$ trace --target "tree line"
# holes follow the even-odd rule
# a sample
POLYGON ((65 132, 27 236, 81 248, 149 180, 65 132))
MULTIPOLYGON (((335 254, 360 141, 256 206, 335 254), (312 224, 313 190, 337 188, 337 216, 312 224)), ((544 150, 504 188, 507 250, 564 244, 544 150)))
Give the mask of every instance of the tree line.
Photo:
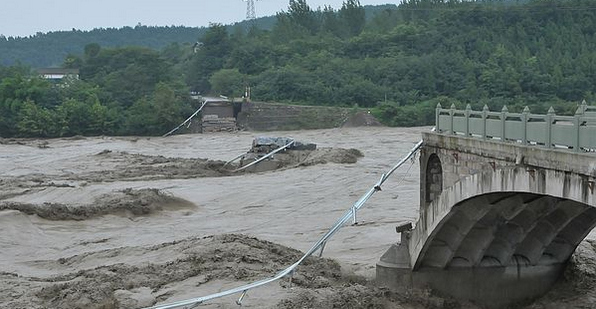
POLYGON ((337 11, 328 6, 312 9, 305 0, 290 0, 287 10, 277 14, 271 28, 263 29, 256 25, 232 28, 213 23, 198 38, 199 44, 193 45, 174 43, 157 50, 144 47, 105 47, 98 44, 88 44, 81 55, 69 54, 61 66, 80 69, 80 80, 69 80, 54 84, 31 75, 27 68, 19 65, 0 67, 0 136, 64 136, 76 134, 160 134, 183 119, 196 107, 187 94, 191 91, 240 98, 246 86, 251 86, 253 100, 367 108, 386 124, 398 126, 433 124, 435 105, 464 107, 467 103, 478 109, 487 104, 493 111, 507 105, 512 112, 529 106, 533 112, 542 113, 552 106, 561 114, 573 113, 580 100, 594 101, 596 90, 596 10, 590 0, 534 0, 521 3, 509 1, 409 0, 397 6, 363 7, 358 0, 346 0, 337 11))
POLYGON ((80 78, 67 77, 58 82, 50 81, 31 73, 29 67, 21 66, 0 67, 0 136, 51 137, 81 135, 154 135, 166 132, 179 123, 180 119, 193 111, 188 89, 183 80, 175 71, 168 57, 172 57, 170 48, 160 52, 148 48, 134 47, 103 49, 98 44, 91 44, 85 47, 85 55, 81 57, 70 57, 65 60, 65 67, 77 67, 80 71, 80 78))

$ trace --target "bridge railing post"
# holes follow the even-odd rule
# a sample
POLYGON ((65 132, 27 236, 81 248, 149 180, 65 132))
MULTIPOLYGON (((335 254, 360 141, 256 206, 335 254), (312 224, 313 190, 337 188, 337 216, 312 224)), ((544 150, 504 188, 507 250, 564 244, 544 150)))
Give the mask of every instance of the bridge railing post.
POLYGON ((553 117, 555 116, 555 112, 552 106, 549 109, 545 118, 546 122, 546 134, 545 147, 550 148, 552 148, 552 131, 553 117))
POLYGON ((487 121, 489 110, 488 106, 485 104, 482 110, 482 127, 483 125, 482 132, 482 139, 485 140, 486 140, 487 122, 487 121))
POLYGON ((470 116, 472 111, 471 106, 472 105, 468 104, 467 103, 465 112, 464 112, 466 124, 465 129, 465 136, 468 137, 470 136, 470 116))
POLYGON ((585 99, 582 103, 582 105, 578 106, 578 108, 575 113, 573 123, 574 127, 573 146, 574 152, 579 152, 580 150, 580 135, 581 127, 580 129, 582 115, 583 116, 584 116, 586 108, 586 104, 585 99))
POLYGON ((522 112, 521 118, 522 122, 522 126, 523 130, 522 135, 522 143, 523 145, 527 145, 528 143, 528 129, 527 127, 530 110, 528 106, 525 106, 522 112))
POLYGON ((436 114, 435 127, 437 132, 441 133, 440 115, 442 107, 440 103, 438 103, 436 107, 436 114))
POLYGON ((506 142, 506 122, 508 115, 508 109, 506 105, 504 106, 503 107, 501 113, 501 140, 502 142, 506 142))
POLYGON ((454 116, 456 108, 455 105, 456 104, 452 104, 450 108, 449 114, 450 118, 450 134, 453 135, 455 134, 454 129, 454 116))

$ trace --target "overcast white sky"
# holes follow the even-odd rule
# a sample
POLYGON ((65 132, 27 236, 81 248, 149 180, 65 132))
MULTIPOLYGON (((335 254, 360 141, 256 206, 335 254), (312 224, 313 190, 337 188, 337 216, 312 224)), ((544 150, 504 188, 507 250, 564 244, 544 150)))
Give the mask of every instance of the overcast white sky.
MULTIPOLYGON (((97 0, 3 0, 0 6, 0 35, 9 36, 28 36, 40 32, 44 32, 75 29, 88 30, 99 28, 134 26, 139 23, 149 26, 161 26, 182 25, 192 27, 207 26, 210 22, 226 24, 244 20, 246 13, 246 3, 242 0, 97 0)), ((257 17, 272 15, 280 11, 287 11, 289 0, 255 0, 256 13, 257 17)), ((312 9, 329 5, 336 9, 340 8, 344 0, 306 0, 312 9)), ((361 5, 375 5, 389 3, 397 4, 400 0, 360 0, 361 5)))

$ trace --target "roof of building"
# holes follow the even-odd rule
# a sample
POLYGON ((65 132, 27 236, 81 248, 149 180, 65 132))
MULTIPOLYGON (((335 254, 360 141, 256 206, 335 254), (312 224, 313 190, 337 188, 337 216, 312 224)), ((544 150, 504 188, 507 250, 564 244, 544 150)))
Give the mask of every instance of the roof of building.
POLYGON ((79 74, 79 69, 75 69, 57 68, 40 68, 36 71, 40 74, 59 74, 70 75, 79 74))

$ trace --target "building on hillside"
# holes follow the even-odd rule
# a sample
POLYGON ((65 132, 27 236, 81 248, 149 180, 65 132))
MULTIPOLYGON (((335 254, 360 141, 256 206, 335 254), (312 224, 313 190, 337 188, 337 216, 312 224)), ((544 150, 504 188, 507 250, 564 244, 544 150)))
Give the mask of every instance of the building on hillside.
POLYGON ((79 69, 74 69, 54 68, 41 68, 37 70, 38 74, 45 79, 57 81, 59 81, 65 78, 66 77, 70 77, 75 79, 79 79, 79 69))

